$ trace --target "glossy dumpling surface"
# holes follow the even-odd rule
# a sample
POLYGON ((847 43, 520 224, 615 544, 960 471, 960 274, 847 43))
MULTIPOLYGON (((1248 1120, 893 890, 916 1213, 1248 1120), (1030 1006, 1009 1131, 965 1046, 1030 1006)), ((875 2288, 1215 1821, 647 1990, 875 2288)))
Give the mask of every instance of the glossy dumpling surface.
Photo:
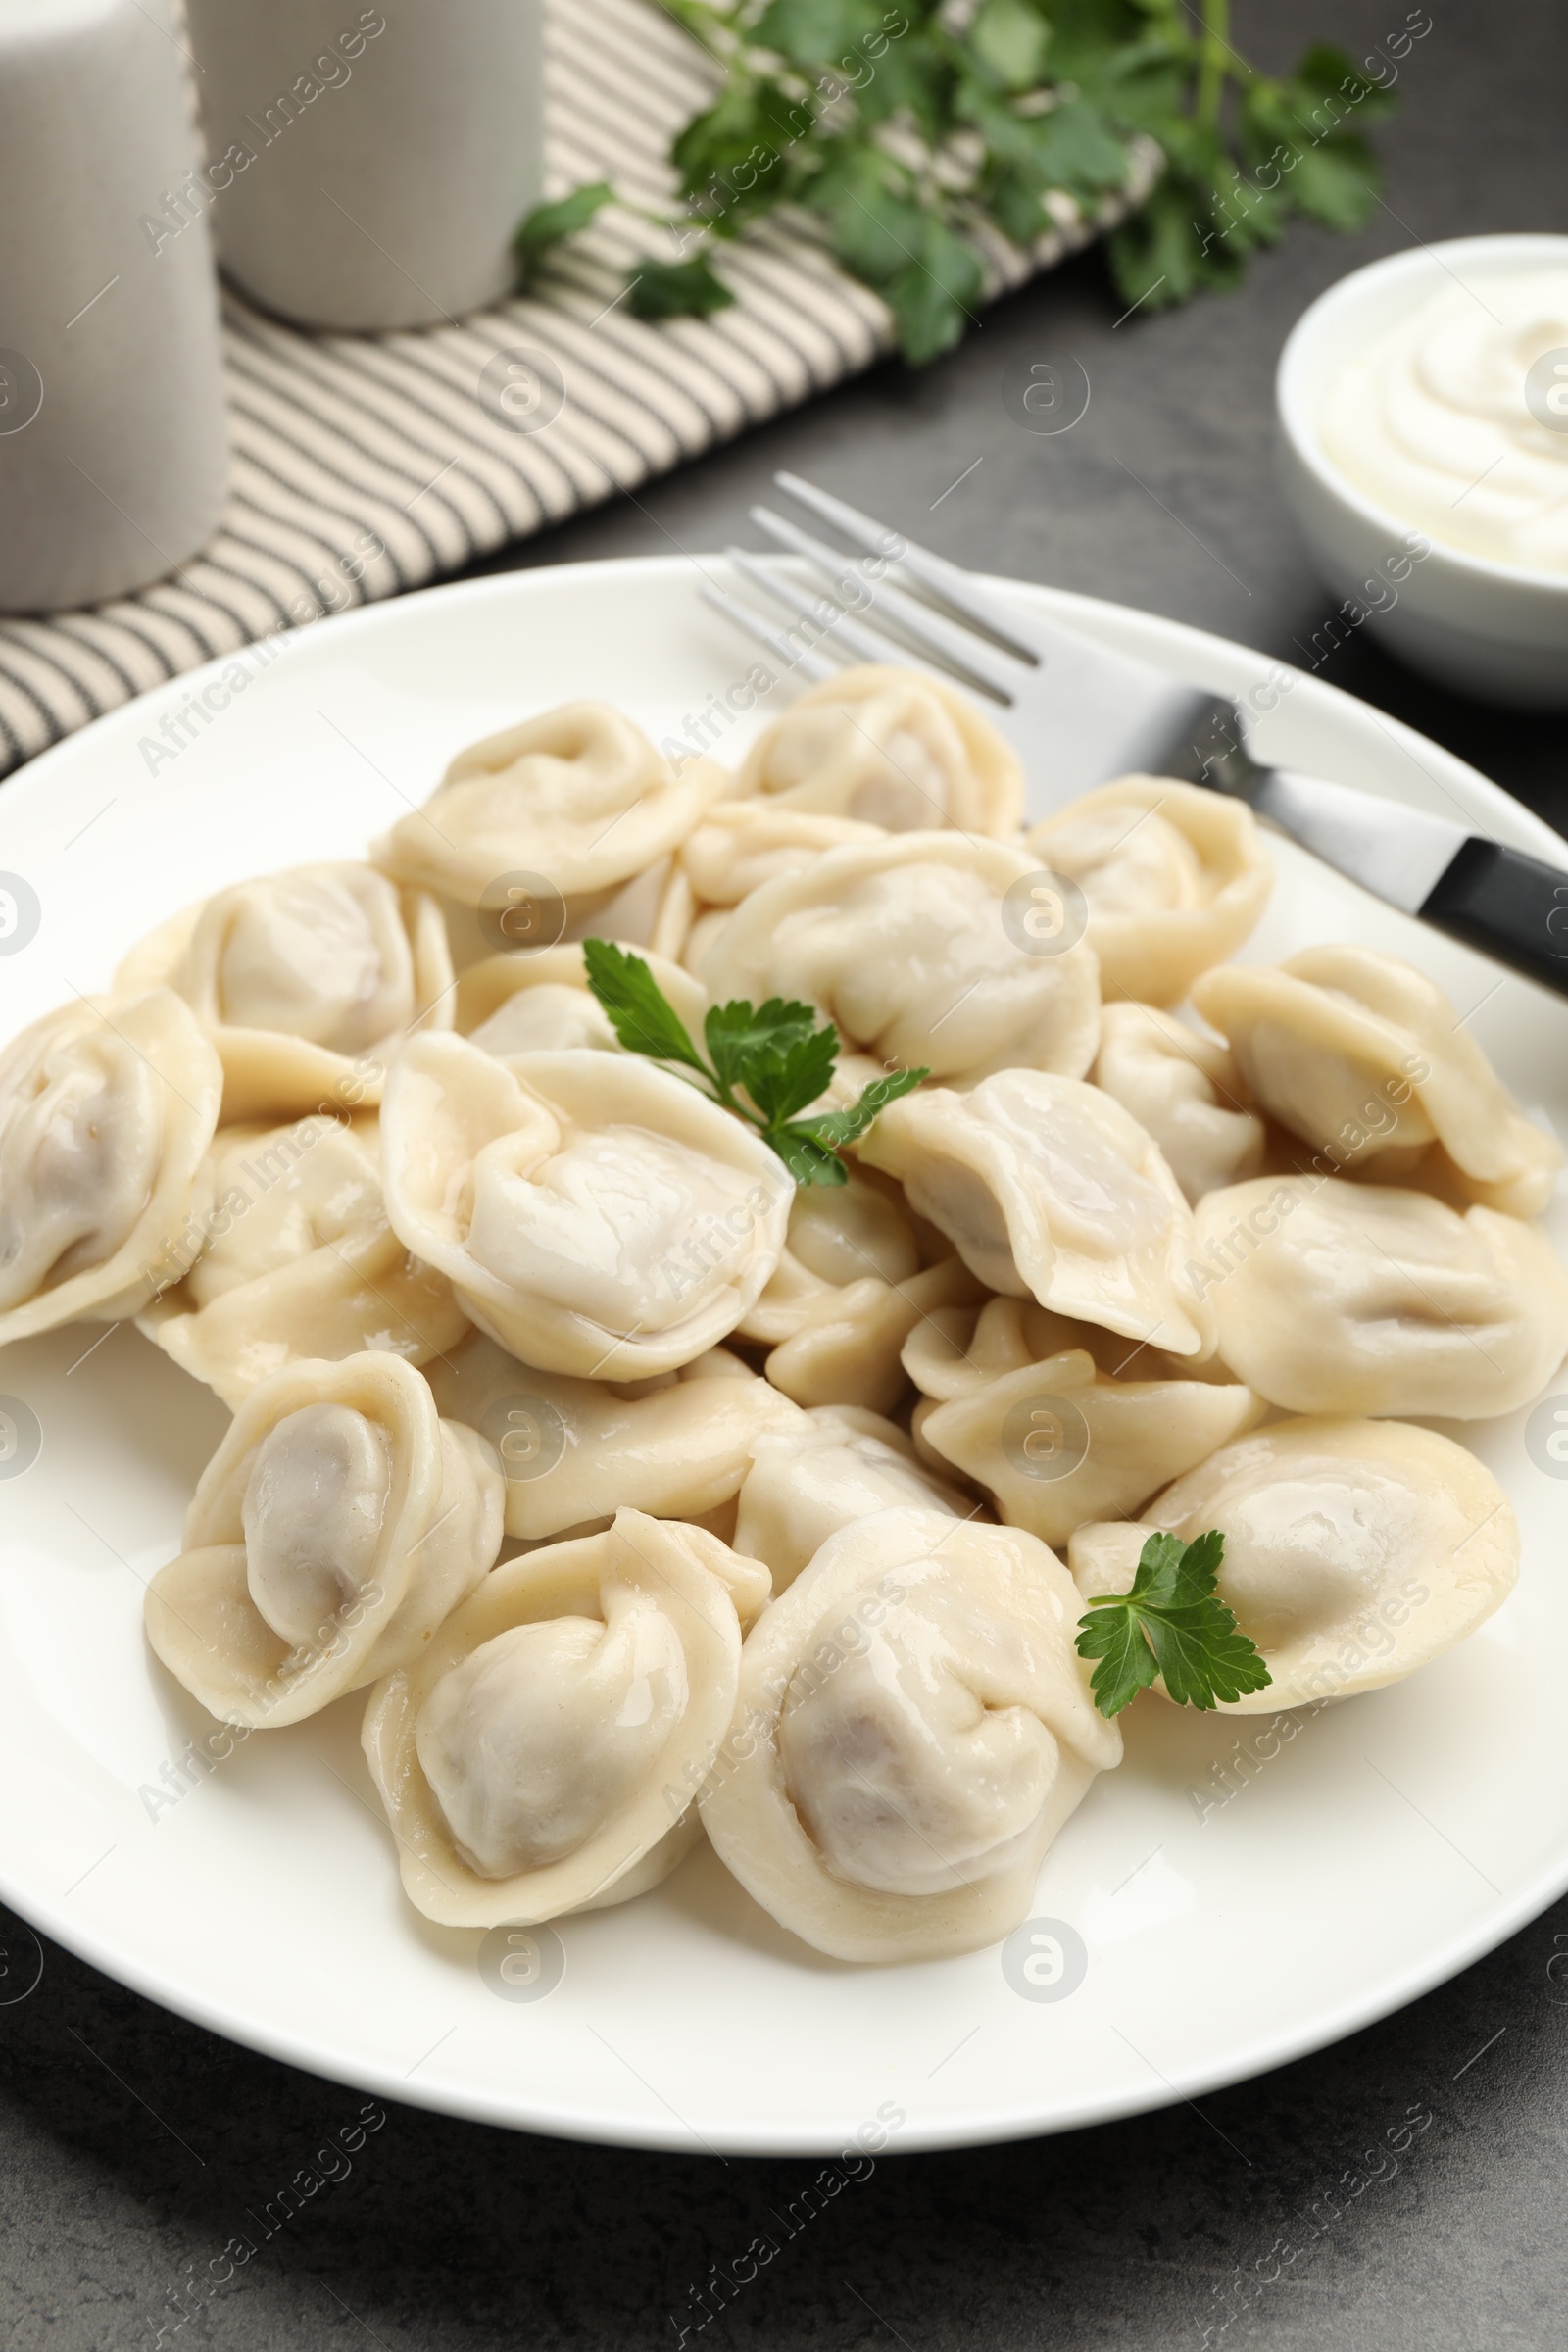
POLYGON ((1351 946, 1327 945, 1303 950, 1276 968, 1226 966, 1204 975, 1193 992, 1198 1009, 1229 1040, 1255 1102, 1313 1149, 1312 1166, 1319 1174, 1367 1173, 1396 1178, 1435 1162, 1468 1198, 1519 1216, 1537 1215, 1550 1198, 1563 1157, 1561 1146, 1522 1113, 1442 989, 1414 967, 1391 956, 1351 946))
POLYGON ((766 1598, 767 1574, 700 1529, 626 1511, 604 1533, 548 1546, 498 1567, 440 1630, 420 1656, 380 1684, 368 1707, 363 1736, 367 1756, 398 1841, 405 1890, 426 1916, 460 1927, 541 1920, 639 1893, 676 1864, 700 1831, 694 1801, 731 1722, 743 1631, 766 1598))
POLYGON ((698 906, 731 908, 764 883, 805 867, 829 850, 872 843, 884 837, 884 827, 812 811, 775 799, 721 801, 709 809, 679 849, 677 862, 688 878, 698 906))
POLYGON ((1496 1416, 1532 1400, 1553 1375, 1568 1348, 1568 1273, 1538 1227, 1476 1204, 1463 1214, 1421 1192, 1310 1177, 1266 1178, 1209 1195, 1196 1213, 1201 1263, 1225 1359, 1275 1404, 1307 1413, 1416 1414, 1467 1419, 1496 1416))
POLYGON ((130 951, 116 978, 119 989, 165 982, 184 997, 216 1043, 224 1069, 224 1121, 230 1124, 334 1105, 351 1107, 378 1101, 386 1062, 415 1021, 450 1027, 452 965, 445 933, 435 903, 418 892, 404 892, 368 864, 344 862, 290 869, 241 882, 174 917, 130 951))
POLYGON ((764 1561, 771 1573, 775 1594, 792 1583, 832 1534, 853 1522, 889 1508, 911 1504, 964 1518, 975 1515, 975 1505, 958 1489, 922 1467, 902 1429, 871 1410, 839 1404, 810 1409, 753 1440, 748 1473, 742 1486, 735 1537, 736 1548, 764 1561))
POLYGON ((1152 1136, 1190 1204, 1210 1191, 1250 1178, 1262 1164, 1265 1131, 1261 1118, 1250 1107, 1244 1082, 1228 1048, 1152 1005, 1130 1002, 1108 1003, 1102 1009, 1100 1051, 1092 1073, 1094 1083, 1112 1096, 1152 1136))
POLYGON ((1267 1713, 1354 1694, 1401 1679, 1462 1640, 1502 1604, 1518 1576, 1519 1535, 1513 1511, 1494 1477, 1472 1454, 1435 1432, 1396 1422, 1315 1417, 1284 1422, 1245 1437, 1171 1486, 1146 1512, 1143 1524, 1088 1526, 1071 1540, 1070 1564, 1084 1596, 1129 1590, 1143 1541, 1156 1527, 1190 1540, 1213 1528, 1226 1538, 1216 1590, 1265 1658, 1272 1684, 1220 1709, 1230 1713, 1267 1713))
POLYGON ((1100 1000, 1096 959, 1080 943, 1054 954, 1031 953, 1010 889, 1027 884, 1035 869, 1021 852, 997 842, 927 831, 827 852, 807 868, 768 881, 740 905, 695 968, 714 1003, 738 997, 758 1003, 775 995, 809 1002, 837 1025, 842 1039, 894 1066, 921 1067, 967 1082, 1015 1063, 1083 1075, 1098 1046, 1100 1000))
POLYGON ((896 1408, 906 1386, 900 1353, 909 1332, 935 1310, 977 1293, 978 1287, 963 1265, 946 1255, 923 1267, 916 1226, 896 1187, 875 1174, 852 1168, 843 1186, 801 1188, 791 1205, 786 1246, 774 1274, 739 1328, 741 1337, 770 1344, 765 1369, 770 1382, 805 1407, 857 1404, 880 1413, 896 1408))
MULTIPOLYGON (((576 1050, 620 1051, 612 1025, 589 988, 581 943, 566 943, 529 953, 501 953, 485 958, 463 971, 456 986, 456 1029, 485 1051, 501 1058, 522 1052, 576 1050)), ((646 949, 642 953, 662 992, 694 1036, 700 1036, 708 1001, 688 972, 646 949)))
POLYGON ((1165 778, 1133 775, 1100 787, 1031 828, 1023 846, 1045 865, 1076 882, 1088 903, 1088 942, 1101 959, 1103 994, 1164 1005, 1181 1000, 1200 972, 1230 956, 1253 929, 1269 897, 1273 871, 1250 808, 1217 793, 1165 778))
POLYGON ((1168 1480, 1193 1467, 1262 1417, 1264 1402, 1247 1387, 1188 1380, 1113 1379, 1098 1374, 1093 1358, 1083 1350, 1067 1350, 968 1387, 921 1417, 922 1444, 991 1494, 1003 1521, 1028 1530, 1048 1544, 1060 1544, 1082 1524, 1133 1511, 1168 1480))
POLYGON ((1185 1356, 1213 1352, 1213 1319, 1185 1271, 1195 1252, 1191 1212, 1153 1142, 1122 1106, 1096 1087, 1036 1070, 1010 1070, 985 1080, 966 1094, 927 1087, 887 1106, 858 1148, 861 1158, 901 1179, 914 1208, 947 1235, 969 1267, 990 1289, 1097 1323, 1185 1356))
POLYGON ((507 1483, 506 1527, 513 1537, 535 1541, 559 1536, 627 1507, 662 1518, 700 1520, 736 1496, 751 1466, 751 1446, 764 1431, 801 1417, 791 1401, 727 1350, 714 1349, 675 1372, 626 1387, 551 1372, 517 1362, 482 1333, 475 1333, 428 1373, 441 1413, 479 1429, 497 1446, 507 1483))
POLYGON ((344 865, 302 868, 239 885, 209 902, 197 921, 176 984, 209 1025, 281 1031, 350 1055, 407 1028, 417 1010, 413 953, 396 888, 370 866, 344 865))
POLYGON ((891 831, 918 831, 946 825, 973 834, 1008 838, 1023 821, 1024 780, 1017 755, 967 697, 934 677, 889 665, 852 667, 809 688, 752 747, 741 772, 740 789, 784 806, 875 824, 891 831))
POLYGON ((869 1278, 888 1285, 905 1282, 920 1270, 920 1252, 913 1226, 894 1196, 896 1188, 850 1168, 843 1186, 799 1188, 790 1203, 785 1246, 775 1272, 744 1322, 743 1336, 775 1345, 805 1328, 824 1295, 869 1278))
POLYGON ((603 704, 576 701, 477 742, 456 756, 427 807, 402 819, 375 852, 379 862, 406 883, 436 891, 469 907, 478 906, 487 887, 512 872, 538 876, 567 903, 612 888, 648 867, 679 843, 724 779, 721 771, 695 760, 678 774, 635 723, 603 704))
POLYGON ((883 828, 762 799, 720 800, 710 808, 672 858, 652 934, 653 947, 694 968, 732 908, 765 882, 808 866, 826 850, 884 838, 883 828))
POLYGON ((1064 1569, 1043 1544, 1018 1530, 963 1523, 925 1508, 895 1508, 856 1522, 833 1536, 747 1638, 734 1732, 702 1800, 705 1825, 723 1862, 777 1922, 821 1951, 852 1961, 910 1960, 974 1949, 1000 1939, 1028 1913, 1041 1857, 1099 1771, 1121 1760, 1120 1733, 1095 1711, 1072 1642, 1081 1600, 1064 1569))
POLYGON ((418 1653, 442 1620, 492 1565, 502 1539, 502 1479, 494 1450, 471 1431, 440 1420, 422 1376, 395 1355, 368 1352, 336 1362, 295 1363, 250 1392, 199 1484, 185 1521, 183 1551, 148 1586, 147 1635, 160 1659, 209 1711, 224 1721, 266 1729, 297 1722, 418 1653))
POLYGON ((447 1275, 470 1318, 517 1356, 546 1370, 623 1380, 675 1369, 715 1346, 739 1323, 779 1262, 793 1188, 781 1161, 743 1124, 665 1072, 634 1056, 583 1051, 494 1058, 458 1037, 421 1037, 411 1042, 394 1069, 382 1114, 383 1171, 390 1222, 410 1250, 447 1275))
POLYGON ((159 988, 125 1002, 77 1001, 30 1026, 0 1052, 0 1345, 83 1316, 112 1317, 136 1311, 177 1266, 192 1223, 202 1166, 219 1115, 222 1074, 216 1054, 186 1005, 172 991, 159 988))
POLYGON ((1150 1344, 1134 1342, 1105 1328, 1045 1309, 1032 1298, 991 1297, 978 1305, 940 1307, 922 1317, 911 1331, 902 1352, 905 1367, 924 1399, 941 1403, 1067 1350, 1087 1353, 1102 1376, 1139 1381, 1200 1380, 1234 1386, 1230 1370, 1218 1356, 1198 1359, 1179 1357, 1150 1344))
POLYGON ((234 1409, 255 1386, 291 1362, 383 1349, 422 1366, 457 1345, 469 1328, 445 1277, 412 1257, 387 1221, 381 1192, 376 1115, 369 1111, 351 1121, 313 1114, 280 1128, 239 1126, 220 1130, 205 1164, 202 1191, 208 1204, 138 1323, 182 1368, 211 1387, 234 1409))

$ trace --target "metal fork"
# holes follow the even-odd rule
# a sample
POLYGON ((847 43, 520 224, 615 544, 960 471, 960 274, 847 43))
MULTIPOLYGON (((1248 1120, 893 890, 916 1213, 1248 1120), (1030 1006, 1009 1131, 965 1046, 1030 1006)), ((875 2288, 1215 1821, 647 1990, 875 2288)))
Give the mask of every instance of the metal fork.
POLYGON ((768 538, 820 572, 837 597, 825 596, 735 546, 726 554, 742 576, 795 617, 783 627, 724 590, 705 583, 703 596, 789 668, 819 681, 850 661, 931 668, 987 699, 995 721, 1029 763, 1037 818, 1094 786, 1131 770, 1172 776, 1241 799, 1264 819, 1381 899, 1434 925, 1559 994, 1568 995, 1568 868, 1551 865, 1436 815, 1315 776, 1260 764, 1248 749, 1246 721, 1235 703, 1188 685, 1014 603, 955 564, 792 473, 773 476, 787 494, 881 564, 880 572, 763 506, 751 513, 768 538))

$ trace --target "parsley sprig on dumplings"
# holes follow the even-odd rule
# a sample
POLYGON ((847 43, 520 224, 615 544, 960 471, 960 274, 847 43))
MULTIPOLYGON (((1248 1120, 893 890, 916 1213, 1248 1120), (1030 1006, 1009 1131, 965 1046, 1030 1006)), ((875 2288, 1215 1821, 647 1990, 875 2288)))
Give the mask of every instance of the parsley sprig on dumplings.
POLYGON ((773 998, 758 1007, 740 999, 709 1009, 704 1026, 706 1060, 644 958, 612 943, 590 938, 583 945, 588 983, 624 1049, 694 1073, 718 1104, 755 1127, 801 1186, 845 1184, 848 1175, 839 1152, 867 1131, 881 1108, 918 1085, 929 1073, 923 1068, 893 1072, 874 1080, 848 1108, 800 1117, 824 1095, 831 1081, 839 1051, 838 1032, 808 1004, 773 998))
POLYGON ((1098 1709, 1108 1718, 1117 1715, 1141 1690, 1162 1677, 1171 1701, 1204 1710, 1267 1687, 1273 1680, 1252 1642, 1238 1630, 1235 1614, 1214 1592, 1225 1538, 1212 1529, 1187 1543, 1167 1532, 1151 1536, 1143 1547, 1132 1589, 1125 1594, 1092 1596, 1089 1610, 1080 1621, 1076 1648, 1082 1657, 1098 1659, 1091 1686, 1098 1709))

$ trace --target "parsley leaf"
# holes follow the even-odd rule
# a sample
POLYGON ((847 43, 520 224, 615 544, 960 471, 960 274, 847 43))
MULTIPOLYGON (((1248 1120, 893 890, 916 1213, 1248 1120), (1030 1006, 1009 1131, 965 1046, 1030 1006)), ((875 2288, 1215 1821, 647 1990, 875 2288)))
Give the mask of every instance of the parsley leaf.
POLYGON ((883 11, 869 0, 770 0, 753 34, 760 45, 802 65, 832 63, 865 36, 879 32, 883 11))
POLYGON ((530 280, 545 253, 561 240, 586 226, 604 205, 613 200, 613 189, 607 181, 581 186, 561 200, 539 204, 525 217, 514 234, 514 247, 524 285, 530 280))
POLYGON ((650 321, 684 316, 706 317, 734 303, 734 294, 714 273, 706 256, 699 254, 689 260, 670 264, 643 260, 632 282, 627 306, 637 318, 650 321))
POLYGON ((1106 189, 1124 185, 1128 175, 1128 158, 1124 146, 1114 137, 1099 108, 1084 98, 1054 107, 1039 123, 1034 160, 1041 184, 1095 198, 1106 189))
POLYGON ((924 365, 960 341, 983 292, 983 271, 976 249, 936 216, 926 216, 921 243, 893 278, 886 293, 899 327, 901 348, 912 366, 924 365))
POLYGON ((837 1058, 839 1039, 831 1025, 755 1054, 745 1075, 746 1090, 770 1129, 783 1124, 820 1099, 830 1085, 837 1058))
POLYGON ((1052 31, 1048 19, 1026 0, 985 0, 969 28, 969 41, 978 59, 1007 91, 1026 91, 1040 84, 1052 31))
POLYGON ((1348 232, 1361 228, 1371 217, 1377 198, 1378 176, 1365 141, 1342 135, 1300 155, 1293 191, 1299 210, 1330 228, 1348 232))
POLYGON ((1131 1592, 1123 1595, 1096 1595, 1078 1625, 1078 1654, 1099 1660, 1091 1682, 1096 1704, 1102 1714, 1113 1718, 1143 1690, 1161 1677, 1173 1702, 1205 1710, 1270 1685, 1272 1678, 1251 1641, 1238 1630, 1235 1614, 1214 1592, 1225 1538, 1212 1529, 1187 1543, 1168 1533, 1153 1534, 1144 1544, 1131 1592))
POLYGON ((626 1050, 698 1072, 716 1103, 753 1126, 789 1168, 798 1185, 843 1185, 848 1175, 838 1150, 866 1132, 880 1109, 929 1075, 924 1069, 901 1071, 873 1081, 850 1108, 803 1120, 796 1115, 822 1099, 832 1080, 840 1043, 831 1022, 818 1027, 816 1011, 809 1004, 773 998, 759 1007, 739 999, 709 1010, 703 1029, 710 1058, 705 1060, 644 958, 612 943, 590 938, 583 946, 588 984, 626 1050))
POLYGON ((705 1023, 705 1040, 721 1087, 732 1089, 743 1083, 745 1070, 755 1057, 771 1050, 784 1051, 799 1038, 809 1038, 818 1017, 811 1006, 775 998, 756 1009, 747 1002, 738 1000, 710 1009, 705 1023))
POLYGON ((628 1051, 662 1060, 678 1062, 710 1075, 692 1040, 644 959, 609 942, 591 938, 584 943, 584 961, 590 988, 611 1021, 620 1044, 628 1051))

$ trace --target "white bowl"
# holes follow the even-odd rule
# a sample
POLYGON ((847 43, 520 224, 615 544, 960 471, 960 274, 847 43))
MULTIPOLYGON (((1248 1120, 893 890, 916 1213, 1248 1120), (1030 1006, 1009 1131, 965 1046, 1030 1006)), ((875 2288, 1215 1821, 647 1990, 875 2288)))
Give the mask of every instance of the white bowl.
MULTIPOLYGON (((1369 343, 1459 277, 1476 284, 1552 266, 1568 269, 1568 235, 1511 234, 1459 239, 1401 252, 1350 273, 1318 298, 1300 318, 1282 351, 1276 381, 1280 432, 1279 459, 1284 494, 1327 585, 1343 599, 1387 593, 1387 560, 1398 552, 1413 524, 1349 483, 1322 448, 1320 420, 1331 382, 1369 343)), ((1377 614, 1381 640, 1412 666, 1447 684, 1516 708, 1568 708, 1568 576, 1500 564, 1432 539, 1430 552, 1397 586, 1397 600, 1377 614)))

